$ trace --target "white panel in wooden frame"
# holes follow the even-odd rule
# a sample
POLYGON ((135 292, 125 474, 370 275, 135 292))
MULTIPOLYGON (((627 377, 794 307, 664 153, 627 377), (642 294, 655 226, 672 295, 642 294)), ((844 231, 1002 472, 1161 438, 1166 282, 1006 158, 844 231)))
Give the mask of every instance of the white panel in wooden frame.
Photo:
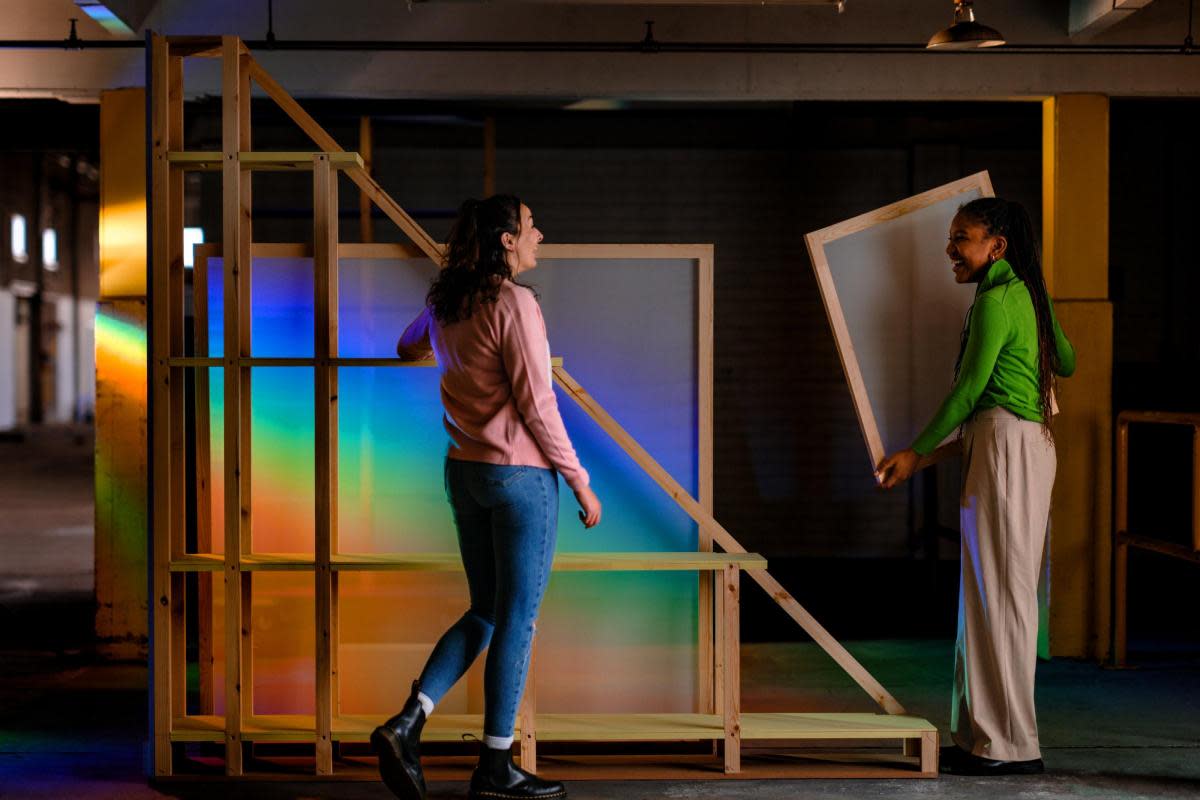
MULTIPOLYGON (((974 297, 973 286, 957 286, 944 251, 944 238, 958 206, 976 198, 994 196, 990 178, 986 170, 805 235, 805 239, 869 455, 871 470, 888 454, 909 446, 951 388, 962 323, 974 297)), ((957 449, 957 431, 920 463, 925 467, 951 454, 957 449)))

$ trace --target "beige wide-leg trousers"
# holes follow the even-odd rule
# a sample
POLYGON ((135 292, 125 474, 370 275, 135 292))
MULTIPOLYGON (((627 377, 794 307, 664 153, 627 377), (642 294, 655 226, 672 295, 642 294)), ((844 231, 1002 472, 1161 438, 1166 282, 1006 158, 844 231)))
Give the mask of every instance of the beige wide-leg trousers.
POLYGON ((965 427, 963 446, 964 473, 961 500, 961 576, 951 726, 953 742, 964 750, 981 757, 1011 762, 1041 758, 1033 697, 1039 619, 1037 589, 1048 525, 1051 495, 1056 469, 1055 452, 1040 423, 1024 420, 999 407, 979 412, 965 427))

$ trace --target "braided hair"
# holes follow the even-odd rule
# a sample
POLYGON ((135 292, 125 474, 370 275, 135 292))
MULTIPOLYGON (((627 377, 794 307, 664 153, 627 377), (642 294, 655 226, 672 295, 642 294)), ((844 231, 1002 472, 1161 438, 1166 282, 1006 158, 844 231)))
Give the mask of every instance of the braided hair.
POLYGON ((501 240, 502 234, 520 235, 522 202, 514 195, 498 194, 483 200, 468 199, 462 205, 448 238, 443 261, 443 266, 428 292, 426 301, 438 321, 446 324, 470 318, 477 304, 495 302, 503 280, 512 280, 514 276, 501 240))
MULTIPOLYGON (((1054 388, 1055 376, 1061 368, 1057 350, 1050 302, 1045 283, 1032 222, 1027 210, 1019 203, 998 198, 985 197, 971 201, 960 207, 958 213, 972 222, 982 225, 990 236, 1004 236, 1007 241, 1005 256, 1018 279, 1023 281, 1029 292, 1036 318, 1038 338, 1038 368, 1039 404, 1045 430, 1048 436, 1052 404, 1051 396, 1054 388)), ((962 343, 965 350, 966 332, 962 343)))

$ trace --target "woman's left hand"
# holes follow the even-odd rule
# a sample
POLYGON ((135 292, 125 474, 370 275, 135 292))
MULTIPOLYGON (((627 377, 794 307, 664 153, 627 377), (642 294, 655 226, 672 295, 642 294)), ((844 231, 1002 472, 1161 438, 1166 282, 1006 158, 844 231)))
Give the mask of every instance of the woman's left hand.
POLYGON ((889 489, 910 478, 916 470, 921 457, 910 447, 886 457, 879 465, 875 473, 876 480, 883 488, 889 489))

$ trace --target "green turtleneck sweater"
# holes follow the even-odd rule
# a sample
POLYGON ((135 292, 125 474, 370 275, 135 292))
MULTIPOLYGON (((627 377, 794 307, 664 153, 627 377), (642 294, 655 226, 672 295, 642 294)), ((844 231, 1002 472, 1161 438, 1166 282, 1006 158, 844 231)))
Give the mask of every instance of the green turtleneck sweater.
MULTIPOLYGON (((991 265, 979 286, 969 317, 968 339, 955 384, 932 420, 911 446, 920 455, 930 454, 942 440, 977 411, 997 407, 1004 408, 1024 419, 1042 423, 1038 376, 1038 335, 1035 313, 1028 289, 1006 260, 1002 259, 991 265)), ((1059 325, 1050 305, 1061 377, 1073 375, 1076 362, 1074 349, 1059 325)))

